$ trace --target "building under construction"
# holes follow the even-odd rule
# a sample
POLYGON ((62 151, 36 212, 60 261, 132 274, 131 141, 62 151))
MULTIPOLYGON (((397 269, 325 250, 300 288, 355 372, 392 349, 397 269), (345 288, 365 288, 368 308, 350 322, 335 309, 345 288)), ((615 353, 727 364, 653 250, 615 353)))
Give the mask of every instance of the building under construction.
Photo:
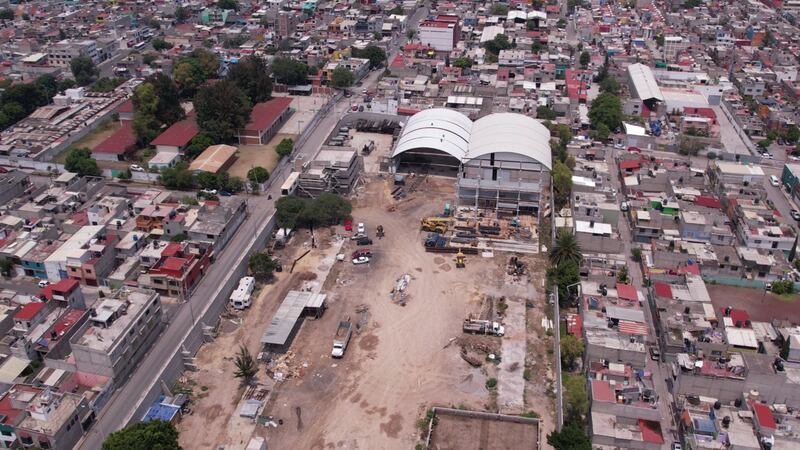
POLYGON ((459 206, 467 206, 514 214, 538 214, 542 190, 549 185, 550 173, 552 166, 549 129, 536 120, 521 114, 507 113, 490 114, 474 122, 457 111, 441 108, 433 108, 417 113, 408 120, 397 142, 392 157, 394 170, 456 176, 457 180, 457 198, 459 206))
POLYGON ((297 195, 315 198, 324 192, 330 192, 342 195, 348 194, 357 182, 363 168, 363 159, 358 154, 356 150, 350 147, 324 146, 313 160, 304 164, 298 179, 297 195))

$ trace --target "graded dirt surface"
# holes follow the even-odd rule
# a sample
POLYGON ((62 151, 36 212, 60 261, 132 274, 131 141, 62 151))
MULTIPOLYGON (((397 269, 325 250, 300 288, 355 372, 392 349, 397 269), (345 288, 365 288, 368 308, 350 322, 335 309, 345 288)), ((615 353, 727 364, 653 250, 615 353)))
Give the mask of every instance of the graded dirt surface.
POLYGON ((432 434, 430 449, 442 450, 477 450, 481 449, 502 450, 535 450, 539 448, 538 441, 538 429, 536 425, 476 418, 462 417, 437 413, 437 423, 432 434))
POLYGON ((271 173, 277 165, 279 158, 274 148, 285 138, 295 139, 295 135, 291 134, 277 134, 265 145, 238 145, 237 158, 228 171, 229 176, 236 176, 245 179, 248 171, 252 168, 258 166, 263 167, 271 173))
POLYGON ((774 319, 788 320, 796 324, 800 319, 800 300, 793 300, 777 296, 759 289, 719 285, 705 284, 717 314, 721 315, 721 311, 728 306, 747 311, 751 321, 770 322, 774 319))

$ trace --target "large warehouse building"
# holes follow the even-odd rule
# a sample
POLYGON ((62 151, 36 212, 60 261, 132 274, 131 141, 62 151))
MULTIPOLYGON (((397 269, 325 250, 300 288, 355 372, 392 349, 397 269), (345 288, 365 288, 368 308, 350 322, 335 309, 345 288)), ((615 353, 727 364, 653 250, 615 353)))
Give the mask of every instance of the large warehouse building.
POLYGON ((395 169, 399 171, 410 170, 457 176, 458 205, 503 210, 514 213, 526 213, 537 214, 543 185, 547 185, 552 167, 549 130, 536 120, 521 114, 507 113, 494 113, 474 121, 457 111, 441 108, 434 108, 420 112, 409 118, 398 140, 392 156, 395 169))

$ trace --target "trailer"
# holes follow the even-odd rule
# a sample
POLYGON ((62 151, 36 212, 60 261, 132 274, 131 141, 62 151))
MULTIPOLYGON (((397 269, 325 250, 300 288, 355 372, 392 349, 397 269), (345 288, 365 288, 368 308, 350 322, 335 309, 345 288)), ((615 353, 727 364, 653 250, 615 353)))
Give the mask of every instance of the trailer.
POLYGON ((498 336, 504 336, 504 327, 497 322, 485 320, 465 319, 462 326, 463 332, 474 334, 488 334, 498 336))
POLYGON ((230 296, 230 305, 235 309, 242 310, 248 308, 251 304, 252 295, 255 285, 255 278, 248 276, 241 278, 237 287, 230 296))
POLYGON ((334 338, 332 351, 331 354, 333 358, 342 358, 345 352, 351 336, 352 329, 350 321, 340 321, 334 338))

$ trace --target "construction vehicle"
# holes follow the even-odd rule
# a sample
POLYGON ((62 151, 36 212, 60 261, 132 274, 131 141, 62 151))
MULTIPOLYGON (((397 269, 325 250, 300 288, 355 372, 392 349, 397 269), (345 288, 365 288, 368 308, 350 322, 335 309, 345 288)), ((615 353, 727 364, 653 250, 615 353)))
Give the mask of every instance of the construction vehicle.
POLYGON ((345 352, 351 336, 352 328, 349 319, 346 321, 340 321, 333 342, 333 348, 331 354, 333 358, 342 358, 345 352))
POLYGON ((434 217, 430 217, 421 220, 421 229, 424 231, 439 233, 443 233, 447 231, 449 222, 449 219, 445 218, 434 217))
POLYGON ((376 229, 376 235, 379 239, 383 237, 384 237, 384 229, 382 225, 378 225, 376 229))
POLYGON ((465 268, 465 264, 466 256, 463 252, 463 251, 459 250, 459 251, 455 256, 455 267, 458 268, 465 268))
POLYGON ((485 320, 465 319, 462 326, 463 332, 474 334, 488 334, 498 336, 504 336, 504 326, 496 322, 485 320))
POLYGON ((447 244, 447 239, 438 233, 429 233, 424 243, 425 247, 430 248, 444 248, 447 244))

